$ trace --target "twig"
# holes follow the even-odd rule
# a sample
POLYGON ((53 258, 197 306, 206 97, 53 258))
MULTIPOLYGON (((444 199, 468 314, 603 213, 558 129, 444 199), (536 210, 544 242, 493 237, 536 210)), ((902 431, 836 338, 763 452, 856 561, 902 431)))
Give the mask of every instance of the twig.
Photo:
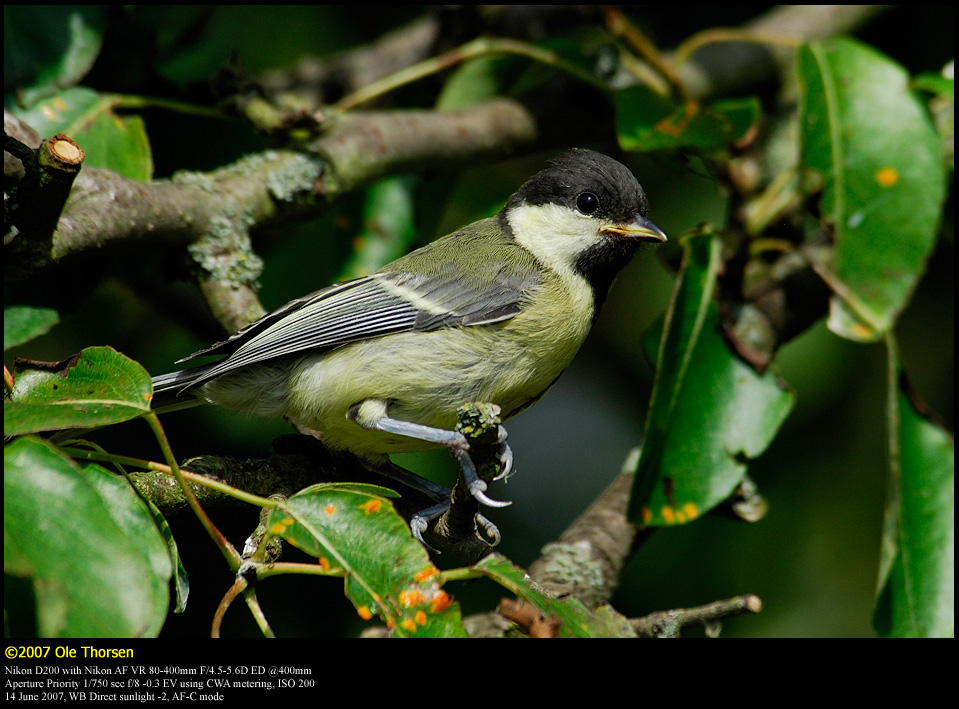
POLYGON ((601 90, 609 88, 591 73, 565 61, 555 52, 524 42, 512 39, 480 37, 439 56, 428 59, 406 68, 361 88, 341 99, 335 106, 338 110, 347 111, 405 85, 478 57, 486 55, 511 54, 524 57, 551 66, 601 90))
POLYGON ((627 17, 616 7, 606 7, 605 12, 605 21, 608 29, 613 36, 623 40, 654 68, 669 84, 676 93, 686 101, 693 101, 692 97, 670 63, 647 37, 629 21, 627 17))
POLYGON ((256 75, 255 80, 269 95, 294 96, 312 105, 329 104, 337 98, 414 64, 428 57, 440 36, 442 25, 437 14, 432 13, 387 33, 367 44, 354 47, 328 57, 305 57, 290 69, 264 71, 256 75))
POLYGON ((677 64, 681 64, 688 60, 699 49, 710 44, 725 42, 738 42, 783 47, 793 49, 801 44, 801 40, 797 38, 768 34, 753 30, 734 28, 711 28, 695 34, 684 41, 677 49, 675 53, 675 60, 677 64))
POLYGON ((709 634, 715 637, 719 631, 719 620, 748 613, 759 613, 762 608, 762 601, 758 596, 747 594, 729 599, 716 601, 697 607, 656 612, 642 618, 631 620, 631 624, 639 637, 679 637, 682 629, 692 625, 705 625, 709 634))
POLYGON ((537 607, 532 604, 523 601, 504 598, 500 602, 497 611, 499 615, 513 623, 517 624, 524 633, 532 638, 557 638, 563 622, 555 618, 544 618, 537 607))
POLYGON ((16 186, 15 195, 12 201, 5 200, 5 225, 10 224, 18 230, 11 243, 14 247, 25 244, 32 250, 42 250, 52 242, 52 236, 76 178, 80 171, 85 155, 79 145, 66 135, 58 134, 42 141, 37 149, 33 150, 15 138, 5 133, 4 150, 20 160, 25 174, 16 186))
POLYGON ((238 569, 241 558, 229 541, 211 520, 182 474, 174 456, 168 440, 156 414, 151 412, 143 417, 155 435, 173 476, 176 480, 186 500, 187 504, 233 569, 238 569))

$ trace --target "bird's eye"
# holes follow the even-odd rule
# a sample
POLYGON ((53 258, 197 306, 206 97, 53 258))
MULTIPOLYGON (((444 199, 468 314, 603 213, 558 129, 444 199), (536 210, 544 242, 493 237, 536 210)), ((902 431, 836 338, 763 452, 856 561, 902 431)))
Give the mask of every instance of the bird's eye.
POLYGON ((589 215, 595 212, 599 206, 599 201, 595 194, 587 192, 585 192, 578 195, 576 202, 576 207, 581 213, 589 215))

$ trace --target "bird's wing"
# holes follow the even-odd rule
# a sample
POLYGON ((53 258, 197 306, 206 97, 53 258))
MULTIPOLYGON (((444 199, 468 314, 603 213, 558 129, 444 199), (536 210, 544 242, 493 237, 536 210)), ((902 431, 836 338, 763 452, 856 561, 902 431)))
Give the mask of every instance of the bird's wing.
POLYGON ((322 350, 357 341, 405 331, 427 331, 447 327, 484 325, 510 319, 517 314, 525 291, 538 282, 537 278, 504 270, 467 283, 450 272, 441 269, 426 275, 397 271, 383 272, 328 288, 289 303, 220 343, 192 355, 186 359, 207 355, 224 354, 229 355, 218 363, 204 366, 183 388, 189 388, 241 367, 311 350, 322 350))

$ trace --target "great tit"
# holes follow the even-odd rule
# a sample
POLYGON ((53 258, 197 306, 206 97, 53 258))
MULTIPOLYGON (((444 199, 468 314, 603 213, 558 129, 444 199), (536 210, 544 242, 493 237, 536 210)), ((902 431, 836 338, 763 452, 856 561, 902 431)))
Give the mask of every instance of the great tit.
MULTIPOLYGON (((219 361, 154 378, 155 404, 171 398, 180 403, 167 408, 206 402, 260 416, 283 417, 317 436, 329 449, 350 451, 374 469, 389 473, 389 454, 445 446, 456 452, 471 492, 483 505, 502 505, 485 496, 486 483, 478 478, 465 436, 454 431, 459 406, 472 401, 498 404, 503 421, 536 402, 566 369, 594 323, 615 276, 630 260, 642 242, 666 242, 665 233, 648 219, 647 197, 632 173, 620 162, 591 150, 575 149, 558 157, 519 188, 496 216, 472 223, 387 265, 371 275, 335 285, 290 302, 223 341, 181 360, 210 355, 224 355, 219 361)), ((449 506, 448 499, 413 519, 413 531, 419 539, 430 519, 449 506)), ((501 430, 503 477, 511 468, 511 455, 501 430)), ((438 498, 435 486, 425 490, 438 498)))

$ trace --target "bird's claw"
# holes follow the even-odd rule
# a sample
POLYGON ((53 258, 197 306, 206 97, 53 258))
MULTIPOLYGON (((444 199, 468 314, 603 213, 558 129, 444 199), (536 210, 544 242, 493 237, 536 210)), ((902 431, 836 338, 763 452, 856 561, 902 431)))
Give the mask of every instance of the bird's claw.
MULTIPOLYGON (((428 552, 441 553, 424 540, 424 535, 431 522, 439 517, 451 508, 451 502, 443 502, 414 514, 410 522, 410 526, 413 536, 428 552)), ((496 525, 483 515, 478 512, 474 514, 474 522, 477 529, 482 532, 491 548, 497 546, 501 541, 502 537, 496 525)))
POLYGON ((496 525, 483 515, 477 512, 473 518, 478 528, 481 529, 489 541, 490 546, 496 547, 501 542, 501 535, 496 525))
POLYGON ((501 471, 492 479, 496 481, 502 480, 506 481, 513 473, 513 454, 511 448, 506 442, 506 429, 500 425, 500 437, 498 441, 499 450, 498 455, 501 466, 501 471))
POLYGON ((410 526, 413 537, 423 546, 429 551, 435 553, 440 553, 439 551, 426 542, 423 535, 428 529, 430 522, 436 519, 444 513, 450 508, 451 502, 445 501, 414 514, 410 521, 410 526))
MULTIPOLYGON (((468 490, 477 502, 484 505, 492 507, 504 507, 510 505, 511 502, 496 501, 488 497, 485 493, 488 484, 479 476, 475 464, 469 454, 468 450, 459 450, 456 454, 461 466, 463 476, 468 490)), ((511 453, 509 457, 511 459, 511 453)))
POLYGON ((494 500, 485 494, 487 487, 486 481, 477 478, 468 484, 469 492, 478 503, 491 507, 505 507, 511 505, 512 501, 500 501, 494 500))

